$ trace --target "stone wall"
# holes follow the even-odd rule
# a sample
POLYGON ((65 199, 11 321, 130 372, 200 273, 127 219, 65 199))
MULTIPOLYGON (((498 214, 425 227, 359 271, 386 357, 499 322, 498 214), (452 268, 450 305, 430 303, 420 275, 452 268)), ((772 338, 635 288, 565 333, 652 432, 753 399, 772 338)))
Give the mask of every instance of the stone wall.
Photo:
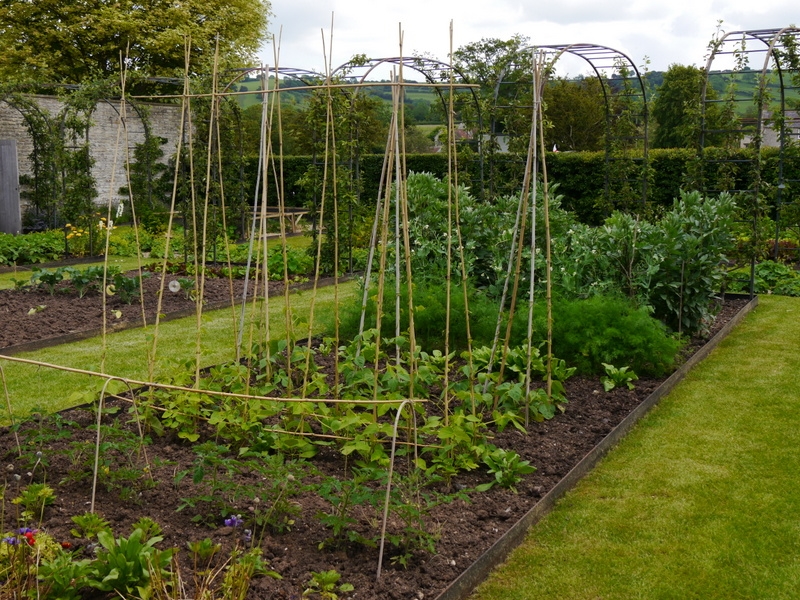
MULTIPOLYGON (((100 101, 92 115, 92 124, 89 131, 90 152, 95 162, 93 169, 98 194, 97 203, 104 205, 111 199, 113 205, 120 199, 119 188, 127 184, 126 160, 133 161, 133 150, 136 144, 144 141, 145 132, 144 125, 138 114, 130 105, 126 105, 125 123, 127 127, 123 128, 119 101, 100 101)), ((33 141, 30 137, 22 114, 18 109, 6 102, 0 101, 0 139, 16 140, 18 152, 20 175, 31 174, 30 156, 33 151, 33 141)), ((180 107, 176 105, 154 104, 142 104, 145 110, 151 134, 169 140, 163 147, 165 161, 175 153, 180 132, 180 107)), ((57 97, 43 96, 32 96, 40 110, 55 120, 64 106, 57 97)))

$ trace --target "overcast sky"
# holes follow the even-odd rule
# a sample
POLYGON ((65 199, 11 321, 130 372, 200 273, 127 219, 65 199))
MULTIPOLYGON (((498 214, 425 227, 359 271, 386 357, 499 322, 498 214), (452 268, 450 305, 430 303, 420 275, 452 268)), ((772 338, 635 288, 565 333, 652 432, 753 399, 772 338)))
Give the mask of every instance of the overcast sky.
MULTIPOLYGON (((535 45, 587 43, 611 47, 624 53, 639 67, 648 56, 651 70, 665 70, 671 63, 704 65, 707 46, 721 18, 723 31, 781 28, 800 24, 800 3, 794 0, 477 0, 277 0, 272 0, 271 34, 280 35, 280 65, 323 72, 325 63, 323 49, 332 41, 331 61, 334 67, 346 62, 355 54, 366 54, 370 59, 400 56, 399 31, 403 30, 403 55, 424 54, 447 62, 450 44, 449 23, 453 22, 453 48, 486 38, 507 39, 517 33, 527 36, 535 45)), ((266 65, 274 64, 271 44, 259 56, 266 65)))

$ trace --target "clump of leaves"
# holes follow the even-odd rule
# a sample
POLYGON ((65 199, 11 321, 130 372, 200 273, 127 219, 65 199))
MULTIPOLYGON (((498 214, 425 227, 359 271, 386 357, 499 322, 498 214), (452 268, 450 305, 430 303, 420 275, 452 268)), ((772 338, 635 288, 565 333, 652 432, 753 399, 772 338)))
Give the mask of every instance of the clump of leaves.
POLYGON ((129 277, 121 273, 115 273, 112 279, 112 283, 107 287, 106 292, 109 295, 117 295, 127 304, 131 304, 138 296, 142 281, 142 276, 137 275, 132 277, 129 277))
POLYGON ((233 552, 221 586, 222 597, 231 600, 244 600, 247 595, 252 578, 256 576, 267 576, 276 579, 282 579, 278 573, 269 569, 268 564, 262 557, 260 549, 254 548, 242 553, 237 547, 233 552))
POLYGON ((64 272, 69 276, 70 284, 77 292, 80 298, 84 297, 87 293, 97 288, 103 279, 103 266, 90 266, 83 270, 72 267, 67 267, 64 272))
POLYGON ((376 479, 377 473, 372 468, 354 469, 352 479, 341 479, 337 477, 328 477, 318 487, 317 492, 321 497, 330 503, 332 511, 328 512, 322 512, 316 516, 324 525, 330 529, 332 535, 319 544, 319 548, 330 547, 340 548, 347 543, 363 545, 374 547, 376 544, 374 539, 368 539, 358 531, 358 521, 353 514, 356 507, 377 506, 383 497, 381 491, 371 488, 368 484, 376 479))
POLYGON ((98 541, 102 547, 97 553, 97 557, 92 566, 92 574, 89 583, 92 587, 104 592, 112 592, 122 597, 148 597, 150 587, 151 569, 156 569, 165 572, 170 564, 173 553, 172 549, 161 551, 154 546, 164 539, 159 536, 146 538, 142 529, 135 529, 129 538, 120 537, 115 539, 109 531, 100 531, 97 535, 98 541))
POLYGON ((339 583, 342 575, 335 570, 330 570, 319 572, 311 572, 311 577, 306 584, 306 588, 303 593, 303 597, 318 597, 327 600, 338 600, 338 594, 350 592, 355 589, 353 585, 348 583, 339 583))
POLYGON ((530 465, 529 461, 522 460, 516 452, 500 448, 496 448, 484 456, 483 461, 488 468, 489 474, 494 475, 494 480, 487 483, 476 486, 477 491, 486 491, 497 484, 516 493, 515 485, 522 480, 523 476, 535 472, 536 468, 530 465))
POLYGON ((31 283, 35 286, 42 285, 51 295, 55 295, 56 287, 64 278, 64 268, 58 268, 54 270, 46 269, 42 269, 34 266, 32 269, 31 283))
MULTIPOLYGON (((553 305, 553 353, 573 366, 582 374, 604 374, 603 363, 629 365, 636 373, 654 376, 659 376, 670 370, 674 363, 681 341, 672 335, 662 323, 653 317, 648 307, 637 307, 629 300, 620 297, 595 296, 580 300, 556 300, 553 305)), ((537 311, 537 332, 547 331, 544 325, 545 314, 537 311)))
POLYGON ((76 515, 70 518, 77 527, 70 530, 71 534, 76 537, 81 538, 91 539, 95 537, 102 531, 111 532, 111 526, 109 522, 96 513, 87 512, 82 515, 76 515))
POLYGON ((133 524, 133 530, 139 529, 143 531, 143 536, 146 538, 150 538, 160 536, 163 531, 162 527, 155 521, 147 516, 143 516, 133 524))
POLYGON ((52 504, 56 497, 54 490, 49 486, 43 483, 34 483, 23 488, 18 496, 11 500, 13 504, 21 505, 24 510, 22 515, 24 520, 42 519, 45 507, 52 504))
POLYGON ((605 369, 606 375, 600 378, 606 392, 608 392, 618 386, 625 385, 631 390, 635 388, 633 381, 638 380, 638 376, 627 367, 616 368, 615 366, 607 363, 602 363, 605 369))

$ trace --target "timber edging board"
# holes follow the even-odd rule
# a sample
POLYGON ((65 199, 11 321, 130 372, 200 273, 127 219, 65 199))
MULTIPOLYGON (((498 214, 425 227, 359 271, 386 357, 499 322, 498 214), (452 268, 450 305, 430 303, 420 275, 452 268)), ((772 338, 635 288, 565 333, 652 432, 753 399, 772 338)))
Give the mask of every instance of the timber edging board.
POLYGON ((494 568, 503 563, 509 554, 524 541, 529 529, 547 515, 561 497, 575 486, 632 428, 652 408, 683 379, 690 370, 707 356, 733 329, 750 312, 758 305, 758 298, 754 296, 731 320, 639 405, 602 440, 562 479, 496 542, 452 582, 435 600, 466 600, 479 584, 483 582, 494 568))

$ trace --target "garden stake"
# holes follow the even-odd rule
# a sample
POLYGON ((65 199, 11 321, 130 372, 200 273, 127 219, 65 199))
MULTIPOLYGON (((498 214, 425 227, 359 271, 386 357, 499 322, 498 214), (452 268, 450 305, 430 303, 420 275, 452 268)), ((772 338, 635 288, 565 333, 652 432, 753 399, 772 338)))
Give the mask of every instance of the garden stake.
POLYGON ((394 422, 390 460, 383 515, 377 572, 376 579, 380 579, 382 567, 382 562, 385 542, 385 538, 389 507, 390 496, 396 447, 397 429, 398 431, 399 421, 403 408, 408 404, 412 405, 411 413, 413 418, 415 463, 416 465, 417 451, 417 447, 416 443, 417 439, 416 419, 416 415, 413 409, 414 400, 407 399, 402 401, 398 409, 394 422))
POLYGON ((552 403, 552 364, 553 360, 552 347, 552 335, 553 331, 552 316, 552 278, 550 274, 552 270, 551 239, 549 208, 549 189, 545 156, 544 144, 543 119, 539 119, 540 143, 543 180, 542 184, 545 233, 546 271, 548 275, 546 279, 547 334, 547 362, 546 389, 548 400, 552 403))
MULTIPOLYGON (((159 290, 157 298, 157 307, 154 325, 151 349, 148 353, 148 379, 153 380, 154 378, 160 320, 162 309, 162 301, 166 284, 166 268, 170 251, 170 244, 172 236, 181 160, 176 159, 181 156, 185 131, 186 115, 188 99, 188 74, 184 79, 184 89, 181 98, 181 115, 179 131, 176 147, 176 157, 171 196, 164 255, 161 265, 161 272, 159 290)), ((189 65, 188 50, 185 50, 185 73, 188 73, 189 65)))
POLYGON ((20 458, 22 455, 21 445, 19 439, 18 433, 14 427, 14 421, 12 407, 8 390, 6 378, 4 369, 2 365, 0 365, 0 377, 2 380, 5 399, 11 428, 14 433, 16 444, 20 458))
POLYGON ((101 434, 101 428, 102 412, 104 404, 105 393, 108 385, 115 377, 108 377, 101 391, 98 405, 96 426, 97 426, 95 451, 94 462, 92 488, 90 509, 89 513, 94 513, 97 481, 99 465, 99 461, 101 434))
MULTIPOLYGON (((456 224, 456 233, 458 240, 457 246, 461 265, 461 284, 465 310, 465 323, 467 339, 468 367, 471 375, 473 371, 473 361, 471 327, 469 316, 469 303, 468 278, 460 220, 460 208, 458 180, 458 155, 455 135, 454 80, 453 57, 453 23, 451 19, 450 26, 450 80, 448 118, 448 200, 450 203, 450 194, 454 189, 453 199, 456 224)), ((476 407, 475 386, 469 386, 471 414, 476 416, 476 407)), ((445 363, 449 368, 449 357, 445 363)), ((450 318, 448 312, 448 323, 450 318)))
MULTIPOLYGON (((239 322, 239 326, 236 345, 237 349, 237 354, 242 344, 246 310, 246 302, 249 283, 250 271, 252 261, 256 231, 259 190, 262 184, 262 172, 265 156, 265 151, 264 144, 259 144, 259 151, 253 207, 253 211, 247 259, 243 285, 242 300, 239 322)), ((267 104, 266 102, 262 104, 261 127, 261 139, 264 140, 266 135, 266 126, 267 104)), ((264 83, 265 75, 262 68, 261 78, 262 84, 261 92, 264 93, 264 83)), ((259 241, 264 238, 259 237, 259 241)))

